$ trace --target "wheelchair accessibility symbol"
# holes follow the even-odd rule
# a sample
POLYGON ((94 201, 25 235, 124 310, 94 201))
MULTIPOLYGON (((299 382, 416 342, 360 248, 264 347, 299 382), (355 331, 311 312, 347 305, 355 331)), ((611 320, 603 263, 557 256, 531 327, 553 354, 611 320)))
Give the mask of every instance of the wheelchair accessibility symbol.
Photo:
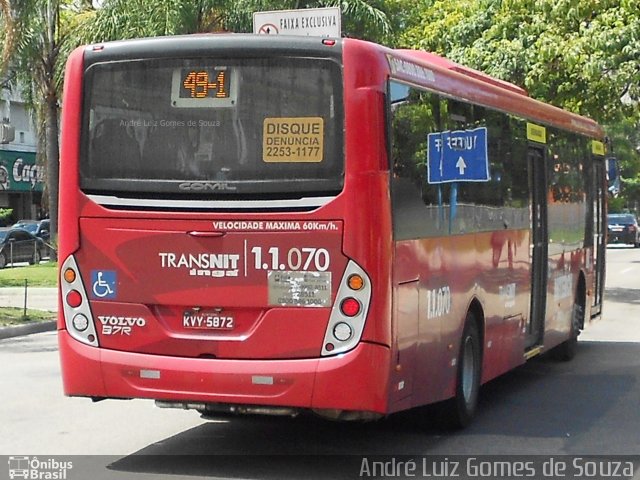
POLYGON ((106 299, 111 299, 116 298, 117 294, 116 283, 117 285, 117 276, 115 271, 107 271, 93 270, 91 273, 92 293, 95 298, 106 299))

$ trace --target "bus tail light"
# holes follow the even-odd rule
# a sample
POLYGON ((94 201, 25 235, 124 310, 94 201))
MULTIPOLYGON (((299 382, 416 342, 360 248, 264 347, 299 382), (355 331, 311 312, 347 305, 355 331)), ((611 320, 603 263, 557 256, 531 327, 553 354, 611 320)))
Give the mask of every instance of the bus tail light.
POLYGON ((356 291, 362 289, 364 285, 364 281, 363 277, 357 274, 353 274, 348 277, 347 283, 350 289, 356 291))
POLYGON ((322 356, 334 355, 345 352, 355 347, 360 340, 363 331, 371 297, 371 283, 365 271, 353 261, 349 261, 340 283, 335 301, 333 305, 323 343, 322 356))
POLYGON ((74 257, 70 255, 63 264, 61 270, 60 287, 62 299, 64 319, 67 330, 73 338, 83 343, 93 346, 98 346, 97 336, 91 312, 87 295, 74 257))
POLYGON ((73 317, 72 323, 74 328, 79 331, 83 332, 87 329, 89 325, 89 321, 85 315, 81 314, 78 314, 73 317))
POLYGON ((69 267, 63 270, 63 276, 64 280, 68 283, 73 283, 77 277, 76 271, 72 268, 69 267))
POLYGON ((65 298, 66 302, 70 307, 75 308, 79 307, 82 303, 82 295, 76 290, 71 290, 66 296, 65 298))
POLYGON ((348 340, 352 337, 353 332, 351 328, 348 324, 344 322, 340 322, 334 327, 333 332, 334 337, 338 340, 343 342, 348 340))
POLYGON ((340 309, 342 314, 348 317, 353 317, 357 315, 360 311, 360 304, 356 299, 352 297, 347 297, 349 298, 344 299, 341 303, 340 309))

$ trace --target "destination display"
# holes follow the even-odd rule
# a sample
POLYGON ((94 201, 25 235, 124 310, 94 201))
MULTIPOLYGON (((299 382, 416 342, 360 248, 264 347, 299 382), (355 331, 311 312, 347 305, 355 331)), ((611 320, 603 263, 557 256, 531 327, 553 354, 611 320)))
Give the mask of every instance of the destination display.
POLYGON ((172 79, 171 100, 172 107, 185 108, 205 108, 234 106, 237 95, 236 71, 227 67, 209 67, 203 66, 192 68, 181 68, 174 70, 172 79))

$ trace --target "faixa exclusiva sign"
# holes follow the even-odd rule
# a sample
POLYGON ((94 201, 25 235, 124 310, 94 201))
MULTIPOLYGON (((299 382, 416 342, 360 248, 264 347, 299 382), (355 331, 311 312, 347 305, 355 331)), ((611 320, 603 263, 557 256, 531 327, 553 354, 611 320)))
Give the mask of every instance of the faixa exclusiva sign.
POLYGON ((0 151, 0 191, 21 192, 35 191, 42 192, 44 183, 44 166, 36 164, 35 153, 29 152, 0 151))

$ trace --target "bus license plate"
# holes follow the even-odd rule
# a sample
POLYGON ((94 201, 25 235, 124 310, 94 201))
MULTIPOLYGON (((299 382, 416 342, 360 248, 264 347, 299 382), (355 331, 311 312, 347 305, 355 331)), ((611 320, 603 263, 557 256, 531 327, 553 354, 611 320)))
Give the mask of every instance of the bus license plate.
POLYGON ((184 312, 182 322, 183 328, 189 329, 212 330, 232 330, 235 326, 235 319, 232 315, 216 313, 200 312, 191 312, 184 312))

